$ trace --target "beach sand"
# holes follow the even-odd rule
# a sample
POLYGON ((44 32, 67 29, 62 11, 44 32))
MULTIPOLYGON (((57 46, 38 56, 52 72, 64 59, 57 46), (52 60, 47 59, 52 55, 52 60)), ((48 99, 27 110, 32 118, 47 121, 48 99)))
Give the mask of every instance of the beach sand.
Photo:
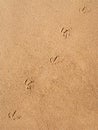
POLYGON ((98 130, 98 62, 98 0, 0 0, 0 130, 98 130))

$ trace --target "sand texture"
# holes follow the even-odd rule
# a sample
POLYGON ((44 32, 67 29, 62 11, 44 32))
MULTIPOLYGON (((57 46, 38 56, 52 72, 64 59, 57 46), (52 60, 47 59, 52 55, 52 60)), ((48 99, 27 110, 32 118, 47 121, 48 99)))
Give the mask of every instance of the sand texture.
POLYGON ((98 0, 0 0, 0 130, 98 130, 98 0))

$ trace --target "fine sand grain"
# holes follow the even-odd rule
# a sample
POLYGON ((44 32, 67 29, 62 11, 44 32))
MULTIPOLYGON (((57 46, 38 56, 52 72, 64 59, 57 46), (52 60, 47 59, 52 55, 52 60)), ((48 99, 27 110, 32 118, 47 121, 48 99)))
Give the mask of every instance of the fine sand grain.
POLYGON ((98 130, 98 62, 98 0, 0 0, 0 130, 98 130))

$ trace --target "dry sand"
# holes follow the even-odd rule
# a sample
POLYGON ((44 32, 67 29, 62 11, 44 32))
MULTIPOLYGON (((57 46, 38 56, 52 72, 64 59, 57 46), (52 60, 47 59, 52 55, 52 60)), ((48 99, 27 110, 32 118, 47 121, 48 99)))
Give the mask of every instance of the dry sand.
POLYGON ((98 83, 97 79, 98 77, 98 44, 98 0, 0 0, 0 130, 98 130, 98 83))

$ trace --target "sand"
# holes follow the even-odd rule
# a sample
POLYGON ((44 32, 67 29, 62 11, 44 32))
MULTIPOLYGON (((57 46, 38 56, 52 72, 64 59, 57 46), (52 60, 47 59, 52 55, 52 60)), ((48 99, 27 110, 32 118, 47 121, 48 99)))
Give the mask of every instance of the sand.
POLYGON ((98 63, 98 4, 98 0, 0 0, 0 130, 98 130, 98 63))

